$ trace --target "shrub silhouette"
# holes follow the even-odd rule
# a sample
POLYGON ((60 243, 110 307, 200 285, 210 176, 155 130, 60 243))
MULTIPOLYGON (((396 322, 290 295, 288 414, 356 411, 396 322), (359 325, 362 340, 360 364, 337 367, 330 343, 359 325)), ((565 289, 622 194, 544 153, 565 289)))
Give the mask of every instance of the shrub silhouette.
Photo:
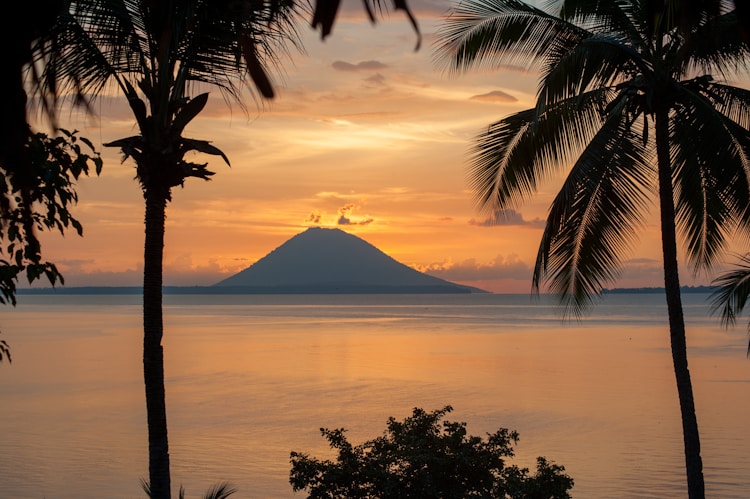
POLYGON ((422 498, 543 498, 547 499, 568 498, 574 482, 564 471, 564 467, 552 463, 541 457, 537 458, 536 474, 531 475, 529 469, 506 465, 506 459, 514 456, 513 445, 518 442, 519 436, 517 432, 502 428, 484 439, 466 434, 466 423, 441 421, 453 408, 448 406, 430 413, 415 407, 412 415, 400 423, 390 416, 384 435, 354 447, 347 439, 344 429, 321 429, 321 433, 338 453, 336 461, 320 460, 298 452, 291 452, 290 484, 295 492, 306 490, 309 498, 348 499, 364 498, 397 499, 422 498))

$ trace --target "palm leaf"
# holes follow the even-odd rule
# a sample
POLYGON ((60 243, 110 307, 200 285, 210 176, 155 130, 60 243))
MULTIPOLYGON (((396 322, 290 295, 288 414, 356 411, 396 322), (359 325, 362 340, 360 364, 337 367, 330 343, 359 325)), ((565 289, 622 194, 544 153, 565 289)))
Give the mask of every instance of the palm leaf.
POLYGON ((527 68, 540 64, 553 44, 560 44, 563 39, 572 46, 579 40, 587 35, 586 31, 541 10, 516 0, 467 0, 457 5, 438 31, 435 46, 437 64, 450 71, 465 71, 472 67, 485 65, 495 67, 502 64, 517 65, 527 68))
MULTIPOLYGON (((204 496, 204 499, 225 499, 238 491, 227 482, 221 482, 210 487, 204 496)), ((150 483, 146 479, 141 479, 141 486, 148 497, 152 497, 150 483)), ((181 484, 178 495, 179 499, 185 499, 185 489, 181 484)))
POLYGON ((560 7, 559 17, 581 26, 595 33, 603 33, 616 34, 630 39, 635 42, 639 41, 643 42, 641 28, 634 23, 634 19, 641 19, 641 3, 630 0, 565 0, 560 7))
POLYGON ((740 71, 747 70, 750 51, 747 40, 742 37, 743 28, 735 12, 731 11, 719 16, 711 18, 706 22, 700 24, 681 41, 678 60, 675 66, 683 73, 696 72, 719 75, 723 78, 728 78, 740 71))
POLYGON ((640 55, 626 38, 593 34, 580 40, 572 47, 558 41, 551 44, 547 60, 543 68, 538 96, 539 106, 549 105, 558 100, 570 98, 593 89, 612 86, 627 79, 640 68, 645 66, 640 55))
POLYGON ((231 165, 228 158, 220 149, 212 145, 211 145, 209 141, 192 139, 186 138, 182 138, 180 147, 180 151, 183 156, 187 152, 194 151, 212 155, 216 155, 221 157, 227 165, 231 165))
POLYGON ((540 115, 534 108, 507 117, 493 124, 476 138, 469 161, 469 184, 481 209, 494 212, 519 206, 524 199, 535 192, 540 180, 573 160, 587 142, 596 132, 601 124, 601 117, 610 94, 606 88, 559 102, 546 108, 540 115))
MULTIPOLYGON (((713 314, 720 313, 722 324, 727 327, 736 323, 737 317, 744 309, 750 296, 750 254, 746 254, 739 257, 740 261, 734 270, 724 273, 714 280, 712 284, 718 288, 711 293, 711 298, 712 306, 711 310, 713 314)), ((750 356, 750 341, 748 345, 747 355, 750 356)), ((750 324, 748 331, 750 333, 750 324)))
POLYGON ((224 482, 225 483, 221 483, 213 485, 204 496, 204 499, 225 499, 236 492, 238 491, 228 483, 224 482))
POLYGON ((533 278, 533 287, 538 290, 543 282, 548 282, 552 291, 558 294, 567 311, 578 317, 608 283, 614 280, 620 270, 622 255, 626 253, 635 237, 636 229, 640 227, 651 191, 648 187, 653 180, 654 172, 648 150, 640 139, 640 133, 629 118, 624 103, 612 110, 605 123, 583 152, 566 179, 562 188, 552 203, 538 253, 533 278))
POLYGON ((180 136, 187 125, 204 109, 208 99, 208 93, 203 93, 189 100, 185 105, 181 106, 179 110, 176 114, 173 121, 173 134, 180 136))
MULTIPOLYGON (((738 116, 750 104, 750 100, 742 102, 739 98, 730 103, 721 98, 722 85, 714 89, 710 83, 698 81, 686 82, 678 96, 678 103, 672 116, 670 134, 673 151, 673 176, 675 184, 676 219, 680 232, 687 238, 687 250, 691 263, 696 270, 710 268, 718 253, 726 246, 729 237, 739 224, 749 226, 748 214, 750 207, 750 132, 720 112, 714 104, 738 116)), ((750 97, 750 93, 743 93, 744 97, 750 97)), ((743 119, 749 120, 746 114, 743 119)))

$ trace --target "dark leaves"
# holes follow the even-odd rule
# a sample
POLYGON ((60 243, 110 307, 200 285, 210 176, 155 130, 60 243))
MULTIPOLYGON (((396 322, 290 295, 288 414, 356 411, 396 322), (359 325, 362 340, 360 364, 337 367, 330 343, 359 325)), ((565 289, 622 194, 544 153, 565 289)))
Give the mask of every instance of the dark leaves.
POLYGON ((74 182, 83 175, 88 175, 92 168, 98 174, 102 168, 102 160, 89 141, 79 137, 76 131, 70 132, 60 128, 60 135, 54 138, 41 133, 30 136, 25 146, 30 161, 22 176, 14 172, 0 173, 0 188, 3 205, 0 211, 0 303, 15 303, 16 282, 22 275, 30 282, 43 278, 53 285, 63 280, 55 265, 42 260, 40 241, 36 235, 37 231, 56 230, 63 234, 70 226, 80 235, 83 229, 81 224, 72 214, 70 209, 78 200, 74 182))
POLYGON ((243 35, 241 39, 241 45, 244 58, 247 65, 248 71, 258 91, 266 98, 273 98, 275 94, 271 82, 267 75, 263 65, 258 57, 255 47, 255 41, 248 35, 243 35))
POLYGON ((348 441, 344 429, 321 429, 322 434, 337 455, 335 460, 319 460, 303 453, 291 452, 290 482, 294 491, 306 490, 311 498, 347 499, 358 498, 393 498, 406 499, 432 497, 546 497, 552 499, 570 498, 568 490, 573 486, 573 480, 565 474, 563 467, 550 464, 543 458, 538 458, 537 474, 531 475, 528 469, 506 465, 506 460, 515 456, 513 447, 518 441, 518 433, 502 428, 483 439, 467 434, 466 423, 442 420, 452 409, 449 405, 442 409, 430 412, 415 407, 412 415, 401 422, 390 416, 384 435, 355 446, 348 441))
POLYGON ((176 135, 180 135, 189 122, 193 120, 204 108, 208 99, 208 93, 203 93, 192 99, 182 106, 180 108, 173 119, 172 133, 176 135))
MULTIPOLYGON (((331 33, 337 16, 340 4, 340 0, 316 0, 311 25, 315 29, 320 28, 321 34, 321 39, 325 40, 331 33)), ((415 50, 419 50, 421 43, 421 33, 416 19, 408 5, 407 0, 392 0, 394 10, 401 10, 405 13, 418 37, 415 50)), ((376 20, 370 2, 374 0, 362 0, 366 14, 373 24, 376 20)), ((380 0, 375 0, 375 3, 380 4, 380 0)))

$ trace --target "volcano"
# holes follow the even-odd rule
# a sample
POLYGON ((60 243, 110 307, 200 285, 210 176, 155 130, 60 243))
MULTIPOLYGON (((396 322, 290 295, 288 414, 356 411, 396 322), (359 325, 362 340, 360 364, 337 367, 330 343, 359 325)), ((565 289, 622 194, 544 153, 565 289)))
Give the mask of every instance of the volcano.
POLYGON ((457 284, 422 273, 397 261, 362 239, 336 228, 312 227, 293 237, 246 269, 214 285, 216 287, 233 287, 236 292, 267 293, 469 293, 486 292, 479 289, 457 284))

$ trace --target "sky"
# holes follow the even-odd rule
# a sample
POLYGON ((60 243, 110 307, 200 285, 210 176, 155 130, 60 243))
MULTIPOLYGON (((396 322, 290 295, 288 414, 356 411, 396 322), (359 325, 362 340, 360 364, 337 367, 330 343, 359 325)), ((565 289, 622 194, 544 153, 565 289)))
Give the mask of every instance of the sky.
MULTIPOLYGON (((444 279, 498 293, 530 293, 532 270, 548 206, 564 177, 550 178, 533 198, 501 220, 478 209, 468 183, 467 157, 472 137, 493 121, 533 106, 538 74, 516 67, 476 70, 459 75, 447 73, 435 62, 434 33, 450 4, 447 0, 411 2, 421 28, 422 46, 416 51, 417 36, 402 12, 387 13, 372 26, 358 0, 345 0, 332 34, 324 40, 306 23, 299 26, 305 52, 291 51, 275 81, 278 96, 270 102, 259 102, 248 95, 246 111, 236 104, 228 105, 217 90, 210 91, 208 108, 185 129, 188 137, 210 141, 228 155, 231 167, 215 157, 204 157, 216 174, 210 182, 189 178, 183 187, 174 189, 172 202, 168 205, 164 262, 164 285, 209 286, 247 267, 309 226, 336 227, 360 237, 402 263, 444 279)), ((103 97, 96 102, 94 117, 75 110, 60 115, 61 127, 78 130, 100 149, 105 163, 101 176, 82 179, 78 184, 79 202, 72 212, 84 225, 84 236, 48 234, 43 237, 44 256, 58 265, 68 286, 138 286, 142 280, 144 204, 132 161, 122 162, 118 151, 100 144, 136 133, 127 105, 119 98, 103 97)), ((657 220, 651 216, 627 257, 622 276, 612 287, 662 286, 657 220)), ((694 285, 710 283, 710 276, 694 276, 683 264, 682 284, 694 285)))

